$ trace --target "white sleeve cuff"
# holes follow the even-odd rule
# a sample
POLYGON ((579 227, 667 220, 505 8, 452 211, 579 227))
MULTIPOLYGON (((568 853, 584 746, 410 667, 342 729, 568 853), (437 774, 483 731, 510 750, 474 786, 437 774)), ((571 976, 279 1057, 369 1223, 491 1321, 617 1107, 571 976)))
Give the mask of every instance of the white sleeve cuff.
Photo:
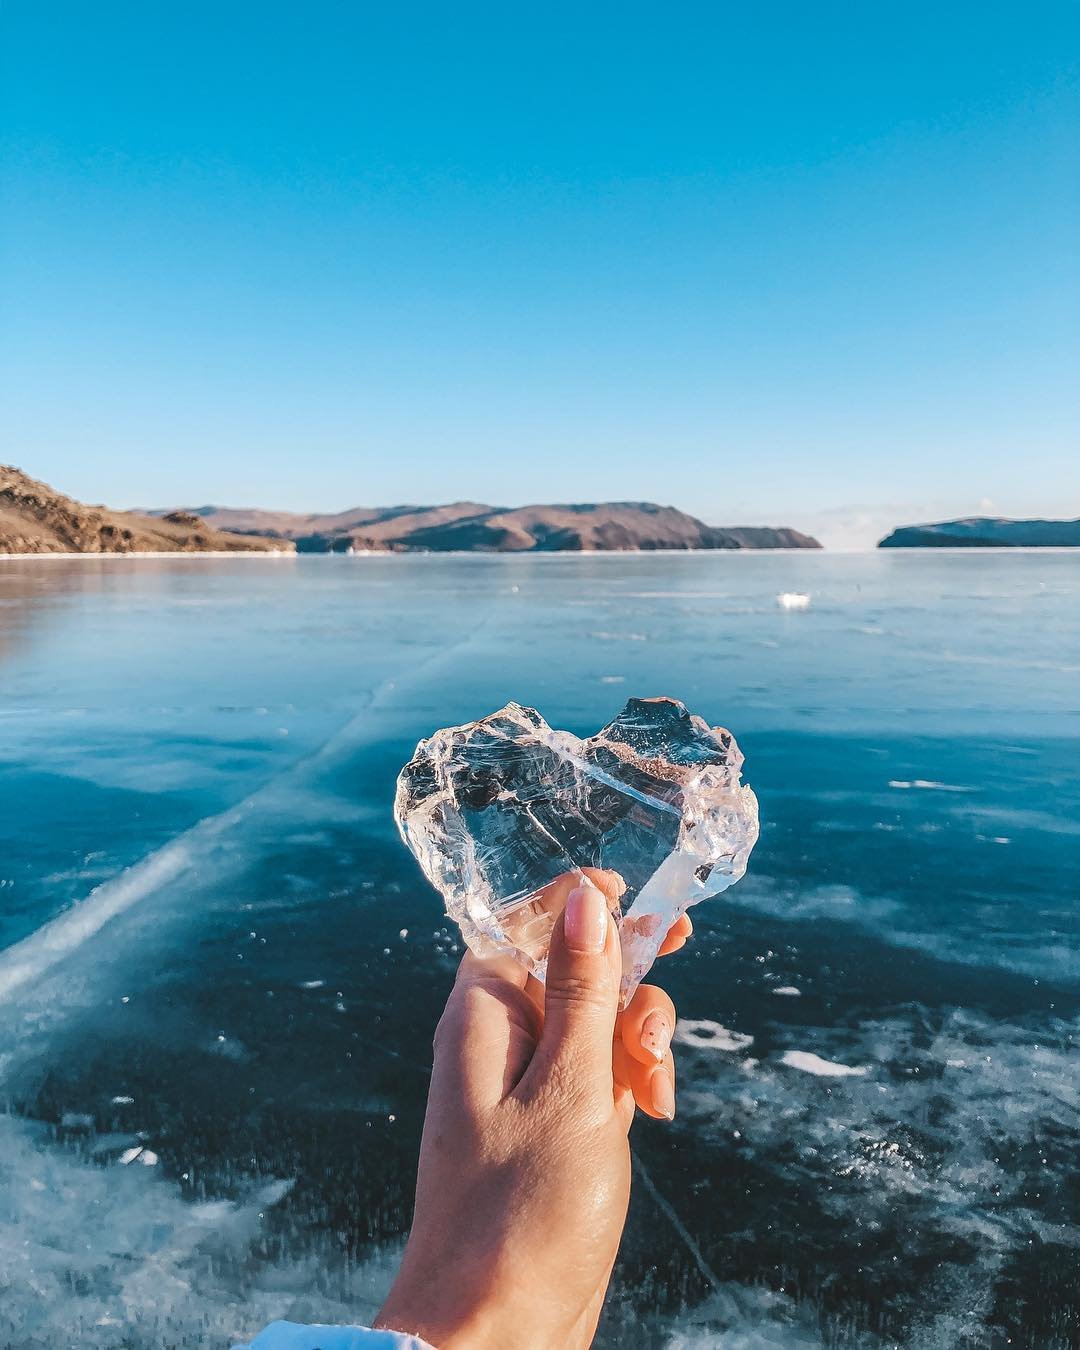
POLYGON ((417 1337, 403 1333, 346 1326, 305 1325, 283 1321, 277 1321, 267 1326, 247 1347, 237 1346, 233 1350, 435 1350, 428 1343, 417 1337))

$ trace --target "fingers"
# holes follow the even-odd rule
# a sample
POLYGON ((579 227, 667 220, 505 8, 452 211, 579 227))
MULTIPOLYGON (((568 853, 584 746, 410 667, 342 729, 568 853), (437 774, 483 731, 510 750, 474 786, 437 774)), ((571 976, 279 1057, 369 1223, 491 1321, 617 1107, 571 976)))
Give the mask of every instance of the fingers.
POLYGON ((489 957, 480 957, 467 949, 458 969, 454 985, 460 985, 491 980, 504 981, 524 990, 530 977, 524 965, 509 954, 502 953, 489 957))
MULTIPOLYGON (((563 873, 536 893, 528 904, 522 906, 503 922, 504 931, 518 947, 531 952, 537 959, 541 959, 549 945, 552 925, 564 909, 571 892, 581 884, 582 873, 606 897, 610 913, 615 917, 619 912, 619 900, 626 890, 626 883, 617 871, 586 867, 576 871, 563 873)), ((543 982, 529 974, 525 983, 525 990, 542 1013, 544 1008, 545 991, 543 982)))
MULTIPOLYGON (((627 889, 625 881, 617 871, 610 869, 602 869, 586 867, 580 870, 590 882, 604 893, 609 902, 609 907, 617 907, 619 901, 627 889)), ((572 874, 576 885, 579 881, 576 874, 572 874)))
POLYGON ((532 1057, 540 1034, 541 1014, 525 990, 529 976, 520 962, 506 955, 480 959, 470 952, 461 960, 458 975, 435 1034, 432 1089, 475 1110, 493 1106, 516 1086, 532 1057))
POLYGON ((568 1085, 610 1109, 613 1098, 612 1046, 618 1003, 621 955, 616 927, 609 913, 609 896, 590 883, 572 888, 552 931, 545 993, 544 1024, 537 1053, 521 1084, 526 1093, 553 1082, 561 1089, 568 1085))
POLYGON ((555 916, 562 912, 571 892, 582 884, 582 876, 605 895, 609 903, 609 909, 617 909, 619 900, 626 890, 626 885, 620 874, 613 870, 585 867, 575 871, 564 872, 537 893, 532 904, 555 916))
POLYGON ((675 1073, 674 1060, 669 1050, 661 1063, 653 1061, 647 1066, 631 1056, 623 1043, 617 1040, 614 1047, 613 1066, 615 1089, 616 1112, 625 1128, 629 1129, 635 1106, 654 1119, 673 1120, 675 1113, 675 1073))
POLYGON ((652 1066, 663 1062, 670 1046, 676 1023, 675 1006, 666 991, 654 985, 640 985, 619 1019, 619 1035, 629 1055, 643 1065, 652 1066))
POLYGON ((590 867, 574 871, 565 872, 527 899, 502 914, 500 921, 503 931, 510 942, 537 961, 542 960, 548 945, 553 922, 563 910, 570 892, 581 884, 583 875, 604 894, 609 903, 609 908, 617 915, 619 911, 619 899, 627 887, 618 872, 590 867))
POLYGON ((675 1069, 673 1055, 668 1051, 660 1064, 654 1061, 648 1066, 628 1056, 626 1062, 630 1088, 637 1106, 648 1115, 656 1119, 673 1120, 675 1116, 675 1069))
POLYGON ((652 985, 640 985, 629 1004, 620 1016, 617 1029, 614 1061, 616 1081, 629 1089, 635 1102, 646 1114, 659 1119, 673 1119, 675 1111, 675 1077, 670 1045, 676 1022, 676 1012, 671 999, 664 990, 652 985))
POLYGON ((633 1121, 636 1105, 631 1083, 631 1066, 634 1062, 629 1055, 620 1039, 616 1037, 612 1049, 613 1088, 616 1115, 624 1130, 628 1131, 633 1121))
POLYGON ((681 949, 693 933, 693 924, 688 915, 684 913, 672 925, 659 949, 658 955, 663 956, 671 954, 681 949))

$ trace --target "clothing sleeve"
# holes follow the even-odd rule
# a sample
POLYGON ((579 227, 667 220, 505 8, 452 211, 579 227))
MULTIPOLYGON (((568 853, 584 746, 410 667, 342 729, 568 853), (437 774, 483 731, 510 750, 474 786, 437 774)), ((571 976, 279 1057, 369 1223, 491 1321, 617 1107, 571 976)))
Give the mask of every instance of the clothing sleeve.
POLYGON ((233 1350, 435 1350, 428 1343, 408 1334, 390 1331, 374 1330, 353 1326, 306 1325, 277 1320, 270 1324, 246 1346, 236 1346, 233 1350))

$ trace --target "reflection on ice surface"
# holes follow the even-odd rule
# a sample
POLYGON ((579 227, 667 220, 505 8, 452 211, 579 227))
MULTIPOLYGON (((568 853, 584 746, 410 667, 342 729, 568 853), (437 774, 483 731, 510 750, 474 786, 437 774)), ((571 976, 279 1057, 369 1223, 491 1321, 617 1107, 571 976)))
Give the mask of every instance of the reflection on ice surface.
POLYGON ((762 804, 762 835, 751 876, 696 914, 695 940, 661 969, 679 1007, 679 1117, 672 1129, 638 1123, 631 1218, 598 1347, 843 1346, 1072 1345, 1078 1323, 1080 1090, 1075 1071, 1080 1014, 1075 676, 1056 672, 1061 642, 1079 640, 1078 582, 1071 558, 833 558, 828 557, 560 559, 321 559, 264 571, 205 560, 68 568, 0 570, 4 743, 0 782, 0 1079, 10 1114, 0 1119, 0 1346, 126 1350, 222 1344, 276 1316, 345 1321, 371 1314, 406 1230, 432 1028, 459 956, 457 934, 395 840, 388 799, 395 772, 425 731, 522 697, 579 735, 603 724, 625 700, 626 687, 669 688, 705 715, 737 726, 762 804), (786 589, 815 597, 793 624, 774 599, 786 589), (898 790, 889 783, 961 785, 966 791, 898 790), (865 1072, 823 1077, 823 1064, 865 1072))

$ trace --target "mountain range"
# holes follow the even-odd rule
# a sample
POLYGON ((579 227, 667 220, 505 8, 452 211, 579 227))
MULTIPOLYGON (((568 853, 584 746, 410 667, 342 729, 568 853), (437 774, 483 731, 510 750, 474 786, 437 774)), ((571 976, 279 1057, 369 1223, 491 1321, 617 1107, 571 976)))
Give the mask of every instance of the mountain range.
POLYGON ((415 551, 556 551, 819 548, 817 540, 788 528, 712 527, 674 508, 639 502, 539 505, 509 509, 468 502, 431 506, 357 507, 337 514, 308 514, 210 506, 132 512, 84 504, 9 466, 0 466, 0 553, 71 553, 206 551, 299 551, 312 552, 415 551))
POLYGON ((466 501, 434 506, 403 505, 380 508, 357 507, 337 514, 304 514, 210 505, 182 509, 224 530, 252 536, 293 541, 300 552, 369 551, 488 551, 492 552, 797 548, 821 548, 816 539, 786 527, 713 527, 675 508, 644 502, 621 502, 531 506, 504 508, 466 501))
MULTIPOLYGON (((338 513, 307 513, 212 506, 120 511, 77 501, 32 478, 16 467, 0 465, 0 553, 281 552, 515 552, 786 549, 820 549, 815 538, 788 527, 717 527, 670 506, 641 502, 552 504, 507 508, 466 501, 430 506, 355 507, 338 513)), ((898 527, 879 542, 878 548, 1080 547, 1080 520, 969 518, 898 527)))

